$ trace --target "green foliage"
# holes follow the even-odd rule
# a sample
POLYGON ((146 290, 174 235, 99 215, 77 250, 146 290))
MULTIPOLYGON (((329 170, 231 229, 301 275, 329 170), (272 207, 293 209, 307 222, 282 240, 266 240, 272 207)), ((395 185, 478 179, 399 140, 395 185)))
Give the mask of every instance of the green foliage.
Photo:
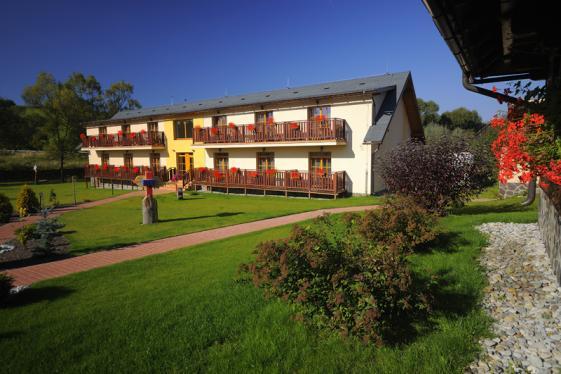
POLYGON ((23 185, 18 195, 16 202, 16 209, 21 218, 28 215, 31 213, 35 212, 40 208, 40 204, 34 191, 27 185, 23 185))
POLYGON ((52 190, 52 187, 49 193, 49 202, 51 207, 56 207, 60 204, 59 203, 57 199, 57 196, 53 188, 52 190))
POLYGON ((0 192, 0 223, 3 223, 8 222, 13 212, 13 207, 8 197, 0 192))
POLYGON ((19 228, 16 231, 16 238, 20 244, 21 243, 24 247, 28 242, 29 240, 33 239, 35 233, 36 225, 34 224, 30 224, 19 228))
MULTIPOLYGON (((426 295, 414 281, 405 252, 409 251, 403 247, 407 237, 411 243, 422 239, 412 234, 415 229, 403 234, 395 233, 386 237, 379 237, 380 241, 370 240, 369 226, 375 218, 371 215, 366 218, 356 215, 344 225, 339 225, 332 217, 324 216, 305 226, 295 226, 287 239, 263 242, 257 248, 255 262, 241 266, 241 271, 251 273, 254 285, 265 288, 267 295, 275 296, 299 305, 302 318, 319 326, 327 326, 345 335, 355 336, 366 342, 373 342, 379 345, 410 330, 412 321, 428 310, 429 304, 426 295)), ((401 222, 394 225, 394 229, 401 229, 401 222)))
POLYGON ((345 215, 345 218, 350 228, 354 230, 365 240, 390 246, 394 245, 404 251, 414 250, 414 248, 435 238, 437 233, 436 228, 436 217, 425 209, 416 203, 414 199, 404 196, 394 196, 387 199, 381 209, 369 210, 364 215, 352 214, 345 215))
POLYGON ((0 302, 9 296, 10 292, 10 291, 13 287, 13 279, 8 275, 4 273, 0 273, 0 302))
POLYGON ((463 107, 460 107, 453 110, 442 113, 439 123, 444 126, 450 129, 469 129, 478 130, 483 127, 483 123, 480 116, 476 110, 471 111, 463 107))
POLYGON ((440 119, 439 110, 439 105, 435 102, 431 100, 425 102, 422 98, 418 98, 417 103, 421 117, 422 125, 425 126, 438 123, 440 119))

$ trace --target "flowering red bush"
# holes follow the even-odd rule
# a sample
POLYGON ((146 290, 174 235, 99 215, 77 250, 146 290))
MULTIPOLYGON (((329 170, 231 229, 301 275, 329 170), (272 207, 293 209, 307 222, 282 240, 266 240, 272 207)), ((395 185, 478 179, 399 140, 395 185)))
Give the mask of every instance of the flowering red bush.
POLYGON ((220 179, 222 176, 222 172, 221 172, 217 170, 213 172, 215 173, 213 174, 215 178, 220 179))
POLYGON ((218 128, 216 127, 212 127, 210 130, 211 134, 213 135, 217 135, 218 133, 218 128))
POLYGON ((103 164, 102 169, 105 171, 109 169, 107 168, 109 168, 107 164, 105 164, 107 163, 103 164))
POLYGON ((237 174, 239 170, 240 169, 236 167, 232 167, 230 170, 231 173, 233 174, 237 174))
POLYGON ((140 168, 138 167, 134 167, 133 170, 134 173, 137 174, 140 172, 140 168))
POLYGON ((231 122, 228 124, 229 128, 236 128, 236 127, 235 123, 231 122))
POLYGON ((277 171, 275 170, 277 169, 267 169, 266 172, 267 175, 275 175, 277 171))
POLYGON ((294 180, 296 179, 300 179, 300 173, 297 171, 291 171, 290 174, 290 178, 294 180))
POLYGON ((116 167, 115 165, 114 170, 115 173, 119 173, 120 169, 117 165, 116 167))
POLYGON ((247 125, 247 127, 248 131, 253 132, 255 130, 255 126, 252 124, 251 124, 247 125))
POLYGON ((123 131, 121 130, 120 129, 117 133, 117 134, 119 137, 123 135, 123 131))
POLYGON ((522 183, 526 183, 537 177, 544 177, 553 183, 561 185, 561 141, 555 138, 554 131, 546 123, 543 115, 525 113, 521 118, 516 120, 510 114, 507 118, 501 117, 496 117, 491 120, 491 126, 498 130, 498 135, 492 146, 499 168, 499 180, 503 183, 517 175, 522 183))
POLYGON ((131 140, 135 138, 136 134, 133 132, 132 132, 128 134, 129 139, 131 139, 131 140))

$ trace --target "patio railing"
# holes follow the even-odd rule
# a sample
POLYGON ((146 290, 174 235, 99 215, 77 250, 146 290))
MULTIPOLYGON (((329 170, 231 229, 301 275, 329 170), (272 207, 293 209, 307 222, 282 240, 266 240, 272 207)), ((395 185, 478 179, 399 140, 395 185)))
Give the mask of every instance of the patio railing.
POLYGON ((165 139, 164 132, 139 132, 137 133, 111 134, 101 134, 97 136, 88 136, 82 137, 82 147, 101 147, 146 146, 150 146, 165 147, 165 139))

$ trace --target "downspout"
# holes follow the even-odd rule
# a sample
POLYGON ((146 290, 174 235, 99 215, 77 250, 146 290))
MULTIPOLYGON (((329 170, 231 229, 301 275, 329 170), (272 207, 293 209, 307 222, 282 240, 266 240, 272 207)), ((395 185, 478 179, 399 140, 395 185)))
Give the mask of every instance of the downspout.
MULTIPOLYGON (((518 103, 520 100, 517 98, 507 95, 489 90, 472 84, 464 73, 462 81, 464 87, 468 90, 479 94, 494 98, 504 102, 513 103, 518 103)), ((520 204, 523 206, 527 206, 531 205, 534 201, 536 196, 536 179, 534 178, 528 183, 528 192, 527 199, 520 204)))

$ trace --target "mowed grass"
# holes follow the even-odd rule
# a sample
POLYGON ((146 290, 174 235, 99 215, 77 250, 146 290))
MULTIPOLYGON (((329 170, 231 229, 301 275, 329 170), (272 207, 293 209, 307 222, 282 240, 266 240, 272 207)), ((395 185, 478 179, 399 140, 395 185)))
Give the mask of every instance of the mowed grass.
POLYGON ((441 220, 442 236, 432 246, 412 257, 413 266, 418 275, 438 274, 440 278, 433 318, 418 326, 418 334, 400 345, 377 348, 332 333, 320 332, 292 319, 292 307, 280 301, 264 299, 261 291, 250 284, 235 282, 238 265, 251 259, 256 244, 264 240, 286 237, 290 227, 277 228, 210 243, 39 283, 11 299, 0 311, 0 361, 5 372, 349 372, 410 373, 459 373, 477 356, 479 338, 488 333, 489 321, 477 304, 486 281, 476 259, 486 240, 473 226, 491 221, 534 222, 537 218, 536 207, 522 208, 517 204, 523 199, 510 199, 470 205, 441 220))
MULTIPOLYGON (((46 183, 38 184, 28 183, 27 185, 35 191, 39 200, 39 193, 43 192, 43 207, 50 205, 49 199, 51 188, 56 193, 59 204, 66 205, 74 204, 74 197, 73 186, 70 181, 65 183, 46 183)), ((86 188, 84 180, 75 183, 76 193, 76 197, 77 203, 99 200, 113 196, 110 189, 102 189, 86 188)), ((25 183, 15 182, 10 182, 6 183, 0 183, 0 192, 6 195, 10 200, 15 209, 16 200, 20 190, 25 183)), ((114 196, 122 194, 131 191, 115 189, 114 196)))
POLYGON ((186 194, 184 200, 177 200, 174 194, 160 195, 156 197, 158 202, 159 222, 153 225, 142 225, 141 197, 136 197, 88 209, 66 213, 60 218, 65 225, 66 236, 71 242, 71 253, 81 253, 123 246, 188 233, 301 212, 326 208, 347 206, 376 204, 382 202, 380 197, 357 197, 336 199, 310 199, 275 197, 226 195, 222 194, 199 193, 195 195, 186 194))

